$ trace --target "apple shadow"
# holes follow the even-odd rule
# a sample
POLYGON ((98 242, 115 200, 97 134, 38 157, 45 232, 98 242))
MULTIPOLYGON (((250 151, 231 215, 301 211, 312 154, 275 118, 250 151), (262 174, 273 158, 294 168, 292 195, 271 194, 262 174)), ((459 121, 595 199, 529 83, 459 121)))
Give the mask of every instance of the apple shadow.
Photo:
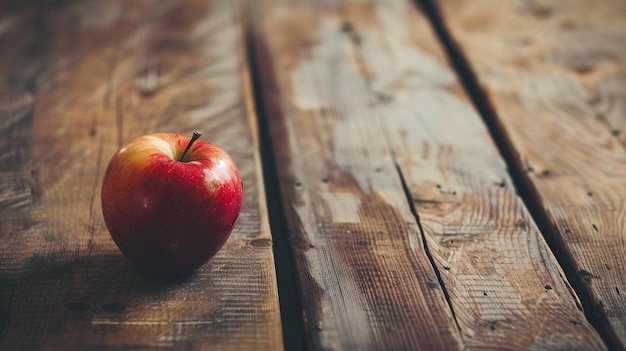
MULTIPOLYGON (((21 268, 8 269, 4 264, 0 272, 0 346, 10 349, 14 346, 24 349, 39 349, 42 342, 56 344, 69 340, 81 345, 106 341, 105 334, 120 333, 120 323, 136 318, 138 323, 152 317, 156 321, 163 316, 176 320, 193 311, 197 301, 184 305, 188 294, 197 297, 211 294, 211 279, 203 274, 200 280, 197 273, 174 277, 157 274, 143 270, 129 261, 119 251, 90 255, 74 255, 66 252, 46 255, 35 255, 24 261, 21 268), (16 340, 25 333, 29 335, 28 340, 16 340)), ((206 307, 197 317, 208 320, 219 318, 218 312, 206 307)))

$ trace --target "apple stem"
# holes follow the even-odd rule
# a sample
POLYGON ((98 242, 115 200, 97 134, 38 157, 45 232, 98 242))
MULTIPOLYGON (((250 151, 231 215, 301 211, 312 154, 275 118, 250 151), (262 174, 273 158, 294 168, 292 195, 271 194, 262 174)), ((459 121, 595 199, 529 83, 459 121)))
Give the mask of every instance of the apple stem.
POLYGON ((200 131, 196 130, 195 130, 190 140, 182 154, 179 160, 180 162, 184 162, 184 158, 194 142, 201 137, 202 133, 200 131))

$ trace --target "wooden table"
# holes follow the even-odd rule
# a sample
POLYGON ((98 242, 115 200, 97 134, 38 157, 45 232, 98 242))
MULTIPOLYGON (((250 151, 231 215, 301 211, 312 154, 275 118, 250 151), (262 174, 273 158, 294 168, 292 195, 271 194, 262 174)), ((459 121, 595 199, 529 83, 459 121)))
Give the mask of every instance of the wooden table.
POLYGON ((0 350, 300 350, 621 350, 626 348, 626 3, 621 0, 496 1, 492 0, 281 1, 175 0, 63 1, 13 0, 0 3, 0 350), (204 138, 225 148, 238 163, 245 183, 244 205, 232 236, 217 256, 191 276, 173 279, 144 272, 127 261, 110 238, 101 215, 100 188, 105 167, 114 151, 138 135, 159 131, 190 134, 195 128, 204 131, 204 138))

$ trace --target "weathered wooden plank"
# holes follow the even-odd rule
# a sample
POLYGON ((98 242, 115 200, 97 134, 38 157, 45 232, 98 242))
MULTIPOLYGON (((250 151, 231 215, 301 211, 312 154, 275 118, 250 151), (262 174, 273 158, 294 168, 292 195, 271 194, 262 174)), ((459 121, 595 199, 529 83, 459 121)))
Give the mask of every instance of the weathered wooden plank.
POLYGON ((624 222, 626 190, 626 151, 624 147, 624 100, 626 80, 626 4, 622 1, 562 1, 520 2, 464 1, 440 0, 440 5, 445 25, 469 62, 517 156, 516 163, 526 170, 525 180, 530 181, 540 204, 552 225, 556 241, 572 263, 571 271, 577 274, 582 294, 591 300, 591 306, 602 328, 616 348, 626 348, 626 283, 624 279, 626 266, 626 230, 624 222))
POLYGON ((536 349, 587 350, 604 348, 602 341, 577 307, 578 302, 561 273, 559 266, 521 200, 517 196, 503 161, 495 147, 483 122, 459 84, 428 21, 410 1, 398 0, 372 6, 355 5, 344 8, 344 20, 351 25, 350 35, 355 43, 355 54, 361 61, 366 83, 373 101, 370 105, 380 117, 396 161, 409 191, 427 241, 429 251, 440 272, 462 334, 464 345, 469 349, 506 349, 517 350, 536 349))
POLYGON ((179 1, 129 1, 13 2, 0 21, 0 69, 1 79, 0 110, 0 180, 0 348, 4 350, 25 349, 155 349, 282 349, 276 280, 254 125, 248 119, 249 95, 241 48, 241 29, 235 5, 229 1, 179 1), (188 133, 195 129, 203 130, 203 137, 225 148, 239 165, 245 185, 244 206, 232 236, 217 256, 193 275, 175 281, 151 275, 136 268, 123 257, 107 233, 100 212, 99 194, 103 171, 111 155, 122 144, 139 135, 156 131, 188 133))
POLYGON ((251 2, 255 65, 275 158, 287 224, 297 267, 308 344, 313 349, 399 350, 403 349, 450 350, 462 348, 458 329, 432 266, 425 252, 417 221, 412 213, 377 116, 370 108, 371 100, 347 25, 342 21, 345 6, 315 1, 265 1, 251 2))

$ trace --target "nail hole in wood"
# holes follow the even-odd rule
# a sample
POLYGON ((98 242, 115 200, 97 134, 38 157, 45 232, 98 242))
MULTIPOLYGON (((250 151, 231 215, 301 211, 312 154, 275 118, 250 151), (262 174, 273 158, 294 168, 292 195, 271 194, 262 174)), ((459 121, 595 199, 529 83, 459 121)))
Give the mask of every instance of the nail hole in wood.
POLYGON ((353 27, 352 23, 345 21, 347 22, 343 22, 340 29, 342 31, 340 32, 348 33, 352 32, 354 29, 354 25, 353 27))
POLYGON ((379 101, 384 102, 389 102, 393 100, 393 97, 390 95, 383 93, 378 93, 376 96, 379 101))
POLYGON ((438 289, 440 287, 438 283, 431 281, 427 281, 427 287, 430 289, 438 289))
POLYGON ((580 65, 573 68, 573 69, 580 74, 587 74, 593 71, 595 69, 591 66, 587 65, 580 65))
POLYGON ((538 18, 543 19, 551 17, 553 14, 554 10, 550 8, 545 6, 535 5, 529 5, 528 12, 538 18))
POLYGON ((259 247, 268 247, 272 245, 272 243, 270 239, 265 239, 265 238, 263 239, 256 239, 251 241, 250 243, 252 246, 259 247))

